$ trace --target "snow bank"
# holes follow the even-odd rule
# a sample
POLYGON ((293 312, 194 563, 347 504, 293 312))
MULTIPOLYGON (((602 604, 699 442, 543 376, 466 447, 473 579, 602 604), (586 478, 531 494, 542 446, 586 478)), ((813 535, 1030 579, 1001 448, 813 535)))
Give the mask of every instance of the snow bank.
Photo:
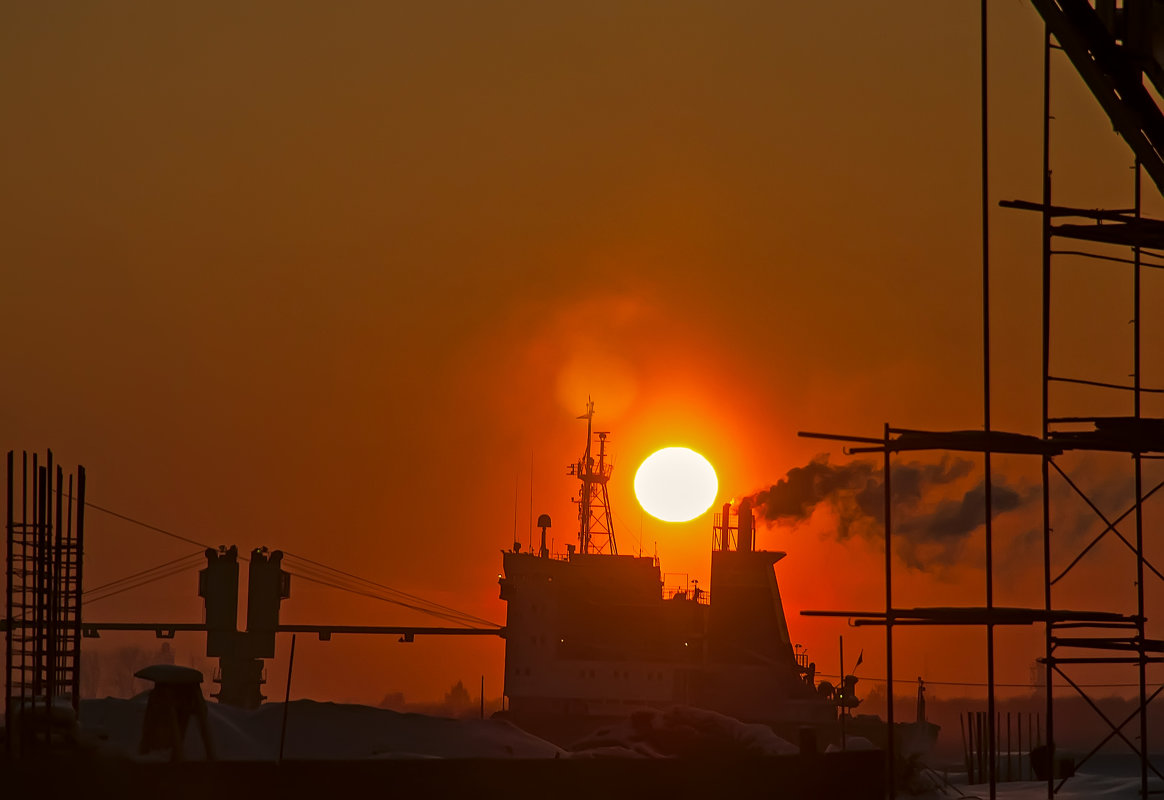
MULTIPOLYGON (((558 747, 523 731, 506 721, 453 719, 392 711, 365 706, 299 700, 289 703, 285 759, 434 758, 556 758, 564 753, 558 747)), ((217 758, 227 760, 273 760, 278 754, 284 703, 270 703, 252 711, 212 703, 208 705, 208 718, 217 758)), ((82 701, 80 715, 81 734, 111 753, 136 757, 148 695, 143 694, 129 700, 111 698, 82 701)), ((186 736, 184 755, 191 760, 206 757, 196 727, 192 722, 186 736)))
POLYGON ((877 748, 868 738, 852 735, 846 735, 844 738, 845 744, 844 748, 836 744, 829 744, 824 751, 827 753, 839 752, 843 750, 872 750, 877 748))
MULTIPOLYGON (((1081 773, 1068 780, 1056 794, 1056 798, 1067 800, 1082 800, 1095 798, 1101 800, 1137 800, 1140 796, 1140 784, 1138 776, 1134 777, 1081 773)), ((998 783, 997 795, 1002 800, 1044 800, 1047 796, 1047 786, 1045 782, 1028 781, 1022 782, 998 783)), ((988 797, 988 785, 960 786, 966 794, 982 797, 988 797)), ((1159 793, 1162 787, 1160 782, 1154 778, 1149 783, 1149 794, 1159 793)), ((934 798, 945 795, 933 794, 934 798)))
POLYGON ((763 724, 749 724, 715 712, 682 706, 676 706, 663 710, 645 709, 633 712, 628 719, 615 725, 600 729, 578 742, 571 748, 573 757, 692 757, 696 758, 773 756, 798 753, 798 749, 763 724))
MULTIPOLYGON (((1112 765, 1097 764, 1095 768, 1079 772, 1057 788, 1055 797, 1064 800, 1140 800, 1140 780, 1138 767, 1133 771, 1128 763, 1112 765)), ((921 800, 947 800, 952 796, 975 798, 989 797, 989 786, 985 783, 966 785, 966 773, 950 773, 945 776, 950 784, 946 785, 938 771, 930 771, 930 778, 933 785, 931 789, 901 796, 921 800)), ((1047 784, 1042 781, 1014 781, 997 783, 998 800, 1044 800, 1047 796, 1047 784)), ((1149 795, 1164 794, 1164 782, 1150 774, 1148 787, 1149 795)))

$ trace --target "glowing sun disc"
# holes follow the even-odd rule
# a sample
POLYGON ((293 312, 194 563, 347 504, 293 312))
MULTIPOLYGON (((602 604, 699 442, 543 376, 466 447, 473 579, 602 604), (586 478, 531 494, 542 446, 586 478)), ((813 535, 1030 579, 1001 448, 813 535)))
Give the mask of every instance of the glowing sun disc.
POLYGON ((714 501, 718 490, 718 480, 712 465, 699 453, 684 447, 668 447, 653 453, 641 465, 635 475, 634 486, 636 496, 644 511, 661 520, 671 522, 683 522, 691 520, 705 512, 714 501))

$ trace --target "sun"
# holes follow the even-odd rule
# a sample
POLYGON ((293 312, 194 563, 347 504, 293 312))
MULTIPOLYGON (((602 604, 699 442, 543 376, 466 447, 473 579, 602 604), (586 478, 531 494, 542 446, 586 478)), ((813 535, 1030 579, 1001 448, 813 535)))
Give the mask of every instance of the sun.
POLYGON ((694 519, 706 511, 714 501, 718 490, 718 480, 712 465, 699 453, 684 447, 669 447, 657 451, 645 459, 635 474, 634 485, 636 497, 644 510, 658 519, 669 522, 684 522, 694 519))

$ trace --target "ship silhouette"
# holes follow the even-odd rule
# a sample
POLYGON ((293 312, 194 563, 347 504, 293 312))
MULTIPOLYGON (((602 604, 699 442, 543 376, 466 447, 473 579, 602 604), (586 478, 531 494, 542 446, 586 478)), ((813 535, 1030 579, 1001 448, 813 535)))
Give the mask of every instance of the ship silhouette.
POLYGON ((747 722, 762 722, 792 742, 808 727, 832 739, 841 705, 854 706, 857 699, 815 679, 815 668, 791 641, 775 567, 787 553, 755 549, 755 525, 750 501, 724 505, 713 522, 710 592, 701 588, 666 590, 658 558, 617 554, 606 488, 611 469, 605 451, 607 432, 593 432, 593 403, 587 410, 587 442, 583 456, 569 470, 580 481, 578 542, 554 554, 545 545, 549 516, 540 517, 541 547, 524 553, 519 542, 504 553, 499 597, 507 603, 504 693, 508 704, 505 714, 517 725, 559 744, 568 744, 601 726, 626 718, 637 709, 682 705, 710 710, 747 722), (597 435, 598 457, 590 446, 597 435))

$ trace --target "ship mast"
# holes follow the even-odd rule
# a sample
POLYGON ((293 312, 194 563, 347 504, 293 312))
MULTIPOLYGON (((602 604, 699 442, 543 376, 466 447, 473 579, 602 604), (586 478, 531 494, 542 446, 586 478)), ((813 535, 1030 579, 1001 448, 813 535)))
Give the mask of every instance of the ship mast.
POLYGON ((577 500, 579 521, 579 553, 608 553, 617 556, 617 547, 608 494, 608 481, 612 471, 612 465, 606 461, 605 444, 608 432, 593 432, 594 402, 588 399, 586 413, 576 419, 587 419, 587 435, 584 453, 578 462, 569 466, 568 474, 578 477, 581 484, 577 500), (592 453, 593 438, 598 436, 598 455, 596 461, 592 453))

